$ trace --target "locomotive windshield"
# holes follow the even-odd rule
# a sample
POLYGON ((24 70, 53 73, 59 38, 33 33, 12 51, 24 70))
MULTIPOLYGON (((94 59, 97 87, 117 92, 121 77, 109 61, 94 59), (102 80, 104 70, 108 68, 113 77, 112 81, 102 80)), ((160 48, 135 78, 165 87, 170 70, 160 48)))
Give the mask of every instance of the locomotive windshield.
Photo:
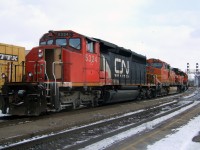
POLYGON ((66 46, 67 44, 67 39, 63 38, 65 39, 56 39, 56 45, 62 46, 66 46))
POLYGON ((152 63, 151 66, 157 68, 162 68, 163 64, 161 63, 152 63))
POLYGON ((50 45, 54 44, 60 46, 66 46, 68 45, 73 48, 79 50, 81 49, 81 39, 79 38, 68 38, 70 39, 62 38, 56 38, 58 39, 53 40, 55 39, 50 39, 46 41, 42 41, 41 40, 40 45, 50 45))
POLYGON ((52 39, 47 41, 47 45, 52 45, 53 44, 53 40, 52 39))
POLYGON ((46 41, 42 41, 41 43, 40 41, 40 45, 46 45, 46 41))

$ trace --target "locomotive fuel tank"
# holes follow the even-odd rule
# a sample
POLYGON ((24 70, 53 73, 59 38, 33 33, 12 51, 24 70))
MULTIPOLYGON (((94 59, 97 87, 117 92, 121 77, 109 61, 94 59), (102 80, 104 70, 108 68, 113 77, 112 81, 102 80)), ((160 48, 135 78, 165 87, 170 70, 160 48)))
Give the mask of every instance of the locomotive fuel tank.
POLYGON ((132 100, 136 99, 139 94, 139 90, 108 90, 110 91, 106 91, 104 98, 105 102, 108 103, 114 103, 119 102, 132 100))

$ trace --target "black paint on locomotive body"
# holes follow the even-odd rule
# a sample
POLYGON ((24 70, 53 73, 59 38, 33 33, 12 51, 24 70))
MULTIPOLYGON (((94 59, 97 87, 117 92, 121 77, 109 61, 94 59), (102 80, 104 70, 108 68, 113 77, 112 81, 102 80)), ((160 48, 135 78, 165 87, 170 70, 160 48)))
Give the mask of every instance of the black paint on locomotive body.
POLYGON ((98 39, 98 40, 100 43, 100 50, 101 54, 105 57, 105 60, 103 61, 107 61, 107 63, 110 69, 111 78, 113 79, 114 84, 125 85, 141 84, 145 84, 146 82, 146 57, 138 54, 122 47, 118 47, 117 45, 98 39))

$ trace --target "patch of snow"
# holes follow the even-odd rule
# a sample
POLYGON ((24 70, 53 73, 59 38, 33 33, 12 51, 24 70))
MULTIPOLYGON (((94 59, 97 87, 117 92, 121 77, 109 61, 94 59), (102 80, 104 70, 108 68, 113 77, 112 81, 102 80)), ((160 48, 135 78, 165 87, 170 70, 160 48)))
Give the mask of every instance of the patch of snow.
POLYGON ((0 117, 7 116, 12 116, 9 114, 2 114, 2 111, 0 109, 0 117))
POLYGON ((185 99, 192 97, 196 95, 196 92, 195 92, 187 96, 182 97, 185 99))
MULTIPOLYGON (((86 147, 81 150, 88 150, 99 149, 103 149, 110 146, 115 143, 132 136, 141 132, 147 129, 152 129, 158 124, 181 113, 190 108, 200 103, 200 102, 194 102, 194 103, 177 111, 170 114, 166 116, 161 117, 151 121, 143 124, 137 127, 131 129, 119 134, 105 139, 93 144, 86 147)), ((169 149, 168 147, 167 150, 169 149)))
POLYGON ((162 146, 162 150, 182 150, 195 150, 200 149, 200 143, 192 142, 192 138, 198 134, 200 130, 200 125, 199 127, 200 120, 200 116, 197 117, 193 119, 187 124, 175 130, 178 131, 173 134, 166 136, 166 138, 162 139, 161 140, 156 142, 152 145, 150 145, 146 148, 149 150, 157 150, 161 148, 162 146))

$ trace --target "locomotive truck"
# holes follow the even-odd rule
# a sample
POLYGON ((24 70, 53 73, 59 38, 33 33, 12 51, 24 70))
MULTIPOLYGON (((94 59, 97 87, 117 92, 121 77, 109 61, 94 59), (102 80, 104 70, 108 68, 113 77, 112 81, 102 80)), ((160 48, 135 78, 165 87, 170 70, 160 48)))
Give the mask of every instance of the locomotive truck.
MULTIPOLYGON (((59 111, 68 107, 72 107, 74 109, 78 108, 82 105, 89 106, 97 106, 103 104, 138 99, 149 98, 168 93, 171 86, 175 86, 178 90, 184 84, 176 82, 165 84, 158 76, 162 74, 158 70, 166 70, 166 68, 158 68, 151 65, 147 66, 147 61, 146 56, 141 55, 112 43, 96 38, 92 38, 75 32, 70 30, 52 31, 52 30, 42 36, 39 42, 39 46, 35 47, 26 55, 26 59, 21 66, 25 71, 20 83, 11 81, 5 83, 2 89, 4 105, 2 109, 5 114, 8 107, 9 111, 8 113, 16 115, 38 115, 49 110, 54 111, 59 111)), ((16 67, 12 67, 13 71, 16 67)))

